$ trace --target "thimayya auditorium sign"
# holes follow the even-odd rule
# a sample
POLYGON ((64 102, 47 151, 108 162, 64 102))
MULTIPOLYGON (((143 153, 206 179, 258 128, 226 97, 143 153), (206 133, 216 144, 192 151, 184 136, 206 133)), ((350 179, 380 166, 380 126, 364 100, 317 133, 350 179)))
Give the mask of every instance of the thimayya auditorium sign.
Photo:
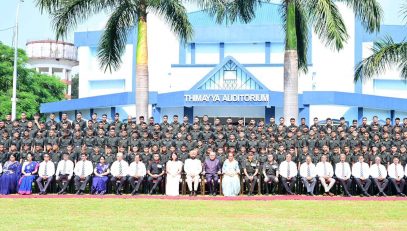
POLYGON ((184 95, 185 102, 189 103, 194 102, 206 102, 210 103, 213 102, 213 103, 218 102, 269 102, 269 94, 188 94, 184 95))

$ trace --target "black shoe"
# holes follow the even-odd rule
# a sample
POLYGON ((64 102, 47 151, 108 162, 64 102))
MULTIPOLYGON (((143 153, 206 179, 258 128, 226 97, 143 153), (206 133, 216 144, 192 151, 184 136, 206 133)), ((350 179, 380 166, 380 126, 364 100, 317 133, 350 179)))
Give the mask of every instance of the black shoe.
POLYGON ((79 190, 74 194, 79 195, 81 194, 81 190, 79 190))
POLYGON ((65 191, 62 192, 63 196, 64 195, 68 193, 65 191))
POLYGON ((215 192, 211 195, 216 196, 218 194, 215 192))
POLYGON ((399 193, 398 195, 402 197, 406 197, 407 196, 403 193, 399 193))
POLYGON ((194 196, 197 196, 197 194, 195 190, 194 192, 194 196))
POLYGON ((388 195, 383 192, 381 193, 383 197, 388 197, 386 196, 388 195))
POLYGON ((377 197, 380 197, 381 196, 381 192, 378 193, 374 195, 377 197))
POLYGON ((136 190, 133 190, 131 193, 132 196, 136 195, 136 190))
POLYGON ((189 196, 194 196, 194 192, 192 191, 191 191, 189 196))
POLYGON ((312 191, 311 193, 310 191, 309 195, 311 196, 315 196, 312 191))
POLYGON ((151 190, 147 193, 150 195, 152 195, 152 191, 151 190))
POLYGON ((247 195, 247 196, 251 196, 251 195, 250 191, 247 195))

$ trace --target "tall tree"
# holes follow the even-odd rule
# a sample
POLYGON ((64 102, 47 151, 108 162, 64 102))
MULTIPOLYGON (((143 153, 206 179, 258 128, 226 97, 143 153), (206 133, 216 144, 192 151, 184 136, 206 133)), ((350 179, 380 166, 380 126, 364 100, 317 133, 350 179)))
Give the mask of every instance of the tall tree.
MULTIPOLYGON (((18 70, 17 89, 17 96, 18 100, 17 105, 17 115, 25 111, 27 115, 30 118, 39 111, 40 104, 43 103, 58 101, 64 99, 65 85, 56 77, 41 74, 32 69, 27 68, 27 57, 24 50, 18 49, 18 55, 17 66, 18 70)), ((12 79, 13 79, 14 48, 5 45, 0 42, 0 118, 4 118, 6 115, 11 113, 12 79)))
MULTIPOLYGON (((397 67, 400 71, 400 78, 406 80, 407 80, 407 38, 400 42, 396 42, 390 37, 386 37, 382 39, 373 43, 373 47, 371 49, 372 53, 373 54, 363 60, 356 66, 355 71, 355 83, 361 79, 369 79, 384 72, 391 67, 397 67)), ((407 0, 401 10, 402 17, 407 21, 407 0)))
MULTIPOLYGON (((286 123, 292 118, 298 119, 298 75, 299 71, 307 72, 307 52, 309 28, 313 29, 317 36, 325 42, 326 46, 339 51, 344 45, 349 36, 341 14, 336 4, 340 2, 353 9, 355 16, 360 20, 366 31, 371 32, 380 30, 380 23, 382 16, 382 10, 377 0, 281 0, 281 17, 284 24, 285 40, 284 69, 284 116, 286 123)), ((240 20, 246 23, 250 22, 255 16, 255 9, 268 0, 203 0, 199 3, 202 8, 207 10, 211 15, 215 16, 218 23, 233 22, 240 20)))
POLYGON ((181 40, 185 42, 192 37, 192 27, 188 20, 187 12, 185 8, 182 4, 182 0, 36 0, 37 5, 43 11, 50 13, 53 19, 53 25, 56 32, 57 39, 65 36, 75 28, 77 24, 86 20, 91 16, 103 12, 109 12, 110 16, 103 32, 98 48, 98 56, 101 68, 111 71, 118 69, 122 62, 121 58, 125 50, 128 33, 133 27, 137 26, 136 69, 136 78, 134 81, 136 85, 136 116, 148 116, 149 89, 148 60, 147 31, 147 16, 150 11, 162 17, 169 25, 174 33, 178 35, 181 40))

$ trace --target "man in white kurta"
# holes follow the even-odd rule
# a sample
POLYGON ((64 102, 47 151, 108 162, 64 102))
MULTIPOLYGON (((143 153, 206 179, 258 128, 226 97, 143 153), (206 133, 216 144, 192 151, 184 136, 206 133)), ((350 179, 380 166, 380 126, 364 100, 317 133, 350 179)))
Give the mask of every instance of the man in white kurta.
POLYGON ((190 153, 190 158, 186 160, 185 159, 184 170, 186 174, 186 179, 190 192, 190 196, 197 196, 196 192, 198 188, 200 176, 200 174, 202 171, 202 164, 200 160, 196 158, 197 154, 197 150, 192 150, 190 153))

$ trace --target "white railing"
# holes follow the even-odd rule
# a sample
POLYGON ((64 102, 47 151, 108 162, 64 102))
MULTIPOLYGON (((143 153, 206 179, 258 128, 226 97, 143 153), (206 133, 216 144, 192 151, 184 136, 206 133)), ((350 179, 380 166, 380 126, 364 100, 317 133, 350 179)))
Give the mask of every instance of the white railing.
POLYGON ((34 41, 32 42, 28 42, 26 46, 26 50, 28 58, 42 58, 63 59, 77 61, 77 48, 72 44, 63 42, 49 41, 34 41))

